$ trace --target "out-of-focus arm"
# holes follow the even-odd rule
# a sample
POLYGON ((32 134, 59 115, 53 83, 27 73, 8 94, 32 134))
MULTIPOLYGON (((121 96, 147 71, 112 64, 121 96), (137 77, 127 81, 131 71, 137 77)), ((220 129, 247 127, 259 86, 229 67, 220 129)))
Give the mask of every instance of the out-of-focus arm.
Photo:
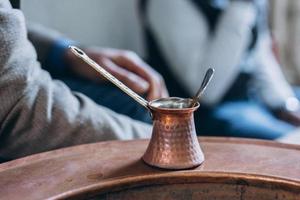
POLYGON ((68 66, 64 57, 69 45, 73 45, 77 43, 76 42, 68 38, 59 32, 55 30, 45 27, 39 24, 33 23, 27 23, 28 33, 28 38, 35 48, 37 52, 39 62, 42 64, 43 69, 47 70, 53 74, 62 74, 69 70, 67 68, 68 66))
POLYGON ((287 82, 285 78, 278 62, 273 53, 272 48, 272 41, 269 33, 270 32, 266 31, 261 34, 259 38, 255 56, 256 66, 255 75, 255 79, 253 82, 254 86, 257 90, 259 95, 263 101, 267 105, 271 108, 276 109, 285 106, 287 100, 292 98, 296 98, 294 93, 288 82, 287 82))
POLYGON ((275 57, 272 46, 272 39, 269 31, 268 22, 268 1, 264 0, 257 0, 256 4, 257 4, 259 11, 260 9, 258 20, 258 35, 257 44, 254 50, 254 65, 256 66, 253 84, 263 102, 270 108, 274 110, 279 110, 294 111, 299 109, 299 102, 295 96, 293 91, 289 84, 285 78, 278 61, 275 57))
POLYGON ((254 6, 251 2, 235 1, 231 2, 228 9, 224 12, 213 35, 209 35, 208 26, 204 16, 195 7, 191 1, 183 0, 163 0, 153 0, 149 2, 148 16, 150 25, 169 63, 174 71, 190 93, 193 94, 197 91, 207 68, 212 67, 216 70, 215 75, 204 96, 203 101, 208 104, 213 104, 218 102, 226 92, 237 75, 240 71, 238 64, 239 64, 245 50, 248 46, 251 32, 255 19, 255 10, 254 6))
POLYGON ((12 159, 31 154, 68 146, 105 140, 120 139, 129 139, 150 137, 151 127, 145 124, 117 114, 103 107, 97 105, 92 101, 83 95, 71 92, 68 87, 61 82, 52 80, 48 73, 40 68, 34 48, 28 40, 23 14, 18 10, 12 9, 8 0, 0 0, 0 107, 0 157, 10 159, 12 159))

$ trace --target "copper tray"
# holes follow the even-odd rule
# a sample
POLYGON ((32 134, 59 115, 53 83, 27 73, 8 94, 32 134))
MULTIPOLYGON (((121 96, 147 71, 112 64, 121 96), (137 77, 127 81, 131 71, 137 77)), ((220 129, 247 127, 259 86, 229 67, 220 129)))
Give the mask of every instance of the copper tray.
POLYGON ((103 142, 73 147, 35 155, 6 163, 0 165, 0 198, 7 199, 144 199, 194 199, 209 200, 213 199, 232 200, 266 200, 283 199, 300 200, 300 146, 264 141, 227 138, 199 138, 206 158, 205 162, 197 168, 192 170, 171 171, 150 167, 143 162, 141 158, 148 144, 148 140, 103 142))

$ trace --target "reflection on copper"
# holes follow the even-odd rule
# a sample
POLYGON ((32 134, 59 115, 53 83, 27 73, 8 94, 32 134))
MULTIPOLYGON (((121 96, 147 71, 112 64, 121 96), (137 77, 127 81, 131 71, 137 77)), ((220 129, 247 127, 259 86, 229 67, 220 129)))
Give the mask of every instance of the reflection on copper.
POLYGON ((193 112, 199 107, 199 103, 193 104, 200 99, 198 98, 204 90, 213 73, 212 68, 205 76, 206 78, 196 96, 193 100, 174 97, 158 99, 150 102, 150 103, 129 88, 107 71, 90 58, 80 49, 74 46, 70 46, 71 52, 73 53, 110 81, 135 100, 150 111, 153 118, 153 132, 151 140, 147 150, 143 157, 145 162, 151 165, 163 168, 172 169, 181 169, 190 168, 199 165, 203 162, 204 158, 197 139, 194 125, 193 112))
MULTIPOLYGON (((175 98, 166 98, 168 99, 160 99, 149 103, 153 118, 153 128, 152 137, 143 158, 146 163, 153 166, 169 169, 183 169, 195 167, 199 165, 204 161, 204 157, 198 141, 195 129, 193 113, 199 107, 199 103, 191 108, 184 106, 177 108, 176 107, 164 106, 166 100, 169 105, 171 100, 175 98)), ((189 105, 189 99, 185 99, 183 104, 189 105)))

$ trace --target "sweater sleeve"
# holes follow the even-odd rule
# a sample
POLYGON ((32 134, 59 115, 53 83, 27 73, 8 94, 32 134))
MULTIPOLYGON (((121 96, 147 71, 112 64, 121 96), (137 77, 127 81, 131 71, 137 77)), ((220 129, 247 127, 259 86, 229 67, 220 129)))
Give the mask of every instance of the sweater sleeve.
POLYGON ((64 35, 54 30, 35 23, 27 23, 28 34, 28 38, 33 45, 37 53, 38 59, 44 69, 51 73, 51 74, 60 75, 67 71, 67 63, 65 63, 64 56, 65 53, 68 48, 68 46, 77 44, 76 42, 68 38, 64 35))
MULTIPOLYGON (((272 51, 272 40, 269 31, 264 31, 259 37, 256 51, 255 55, 256 67, 254 72, 255 74, 255 78, 253 82, 253 87, 257 89, 258 94, 262 101, 269 107, 273 109, 276 109, 284 107, 288 99, 297 99, 291 87, 285 78, 279 63, 275 57, 272 51)), ((300 108, 296 101, 294 107, 300 108)))
POLYGON ((103 107, 97 105, 82 94, 72 92, 61 82, 52 80, 48 73, 42 70, 39 65, 35 51, 28 39, 23 14, 18 10, 12 9, 8 0, 0 0, 0 107, 0 157, 12 159, 31 154, 68 146, 105 140, 120 139, 124 139, 145 138, 150 136, 151 130, 150 126, 131 119, 125 116, 119 115, 103 107))
POLYGON ((255 21, 255 10, 254 5, 250 2, 232 1, 229 6, 222 15, 214 34, 210 34, 208 30, 208 26, 204 15, 198 10, 194 6, 191 1, 183 0, 179 0, 175 1, 171 0, 151 0, 148 9, 148 15, 149 23, 171 68, 185 86, 188 91, 192 95, 197 91, 207 68, 212 67, 216 70, 215 75, 212 81, 202 99, 206 104, 215 104, 220 100, 229 88, 235 78, 240 71, 238 63, 242 57, 245 50, 248 47, 251 31, 255 21))

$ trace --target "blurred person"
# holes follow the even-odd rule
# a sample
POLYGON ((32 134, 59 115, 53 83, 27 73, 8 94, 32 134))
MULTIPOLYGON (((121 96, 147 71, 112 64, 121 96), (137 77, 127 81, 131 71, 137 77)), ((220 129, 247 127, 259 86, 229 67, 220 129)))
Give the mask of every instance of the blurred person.
MULTIPOLYGON (((35 50, 32 44, 27 37, 27 31, 23 14, 19 9, 13 9, 9 0, 0 0, 0 114, 0 157, 4 160, 14 159, 31 154, 74 145, 106 140, 121 139, 148 138, 151 133, 151 126, 147 124, 116 113, 102 106, 98 105, 83 94, 71 91, 65 84, 60 81, 52 79, 48 72, 42 70, 35 50)), ((164 89, 159 75, 134 54, 129 54, 119 50, 110 50, 104 51, 97 49, 86 48, 88 54, 99 62, 116 63, 114 66, 116 71, 114 74, 119 73, 120 68, 116 65, 122 63, 122 67, 126 66, 139 75, 143 77, 148 85, 145 91, 148 91, 148 99, 161 97, 167 93, 164 89), (158 91, 151 91, 152 87, 157 87, 158 91)), ((91 73, 89 74, 83 67, 79 60, 73 60, 68 64, 77 66, 76 70, 80 71, 80 76, 82 75, 90 79, 98 79, 91 73)), ((48 49, 46 44, 50 41, 51 37, 46 40, 42 34, 35 36, 37 42, 39 36, 44 45, 40 50, 46 51, 48 49)), ((123 100, 116 94, 114 101, 119 102, 123 100)), ((125 67, 124 74, 129 73, 125 67)), ((64 52, 64 56, 68 57, 67 52, 64 52)), ((39 56, 43 55, 41 51, 39 56)))
MULTIPOLYGON (((160 98, 168 95, 164 83, 163 78, 154 70, 139 58, 137 54, 132 51, 108 48, 92 47, 84 46, 78 42, 74 41, 55 30, 33 23, 28 23, 28 37, 36 49, 39 62, 41 62, 42 67, 50 73, 53 78, 61 80, 72 90, 83 93, 92 99, 98 104, 105 106, 119 113, 150 124, 151 120, 147 111, 130 97, 98 74, 95 70, 79 59, 72 53, 68 49, 69 45, 80 45, 89 57, 90 57, 128 86, 138 93, 144 96, 149 100, 160 98)), ((11 0, 12 5, 16 8, 20 8, 20 0, 11 0)))
POLYGON ((264 0, 166 0, 140 0, 139 5, 143 25, 147 42, 149 61, 152 66, 161 66, 157 69, 164 77, 171 96, 192 96, 197 91, 207 68, 211 67, 215 68, 215 75, 201 101, 201 106, 196 115, 196 123, 198 135, 218 135, 275 139, 285 135, 300 125, 300 117, 299 102, 293 90, 285 78, 276 59, 272 50, 272 40, 268 26, 268 2, 264 0))

